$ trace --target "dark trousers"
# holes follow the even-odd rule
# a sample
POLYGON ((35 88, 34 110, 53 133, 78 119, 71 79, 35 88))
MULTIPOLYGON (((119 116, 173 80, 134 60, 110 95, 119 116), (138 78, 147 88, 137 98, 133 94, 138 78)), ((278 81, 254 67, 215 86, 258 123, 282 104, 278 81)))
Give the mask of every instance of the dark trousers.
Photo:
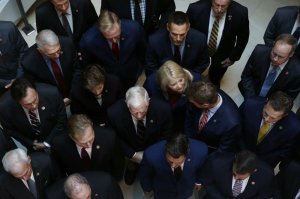
POLYGON ((221 62, 222 60, 212 57, 212 62, 208 73, 210 81, 218 88, 220 88, 220 83, 222 78, 227 70, 227 67, 222 67, 221 62))

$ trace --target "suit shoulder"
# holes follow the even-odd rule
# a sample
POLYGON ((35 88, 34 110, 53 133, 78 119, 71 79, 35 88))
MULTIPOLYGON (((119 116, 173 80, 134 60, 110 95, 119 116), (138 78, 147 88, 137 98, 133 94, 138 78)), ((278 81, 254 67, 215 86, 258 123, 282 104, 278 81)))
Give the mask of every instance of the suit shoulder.
POLYGON ((191 139, 190 137, 189 142, 189 146, 191 151, 192 150, 198 154, 205 155, 203 154, 207 154, 208 149, 207 145, 203 142, 199 140, 191 139))
POLYGON ((140 25, 135 21, 127 19, 121 19, 121 22, 122 32, 125 32, 131 34, 141 34, 143 31, 140 25))
POLYGON ((108 109, 108 114, 112 115, 111 116, 115 115, 119 115, 119 114, 122 110, 126 110, 127 108, 127 106, 125 102, 125 99, 120 99, 111 106, 108 109))
POLYGON ((190 29, 188 34, 190 34, 190 38, 191 38, 198 42, 202 42, 202 40, 205 40, 206 42, 206 38, 205 34, 195 29, 191 28, 190 29))
POLYGON ((164 153, 165 148, 166 140, 161 140, 163 141, 160 141, 148 147, 145 151, 146 153, 151 155, 152 156, 158 155, 158 157, 160 153, 164 153))
POLYGON ((58 88, 55 86, 44 83, 35 83, 36 89, 40 95, 58 96, 59 94, 58 88))
POLYGON ((232 9, 234 9, 234 11, 246 12, 245 11, 247 12, 248 10, 248 8, 239 3, 235 1, 232 1, 230 7, 231 5, 232 9))
POLYGON ((50 7, 51 9, 52 5, 50 1, 46 1, 42 3, 36 8, 35 12, 36 10, 36 15, 42 14, 46 11, 49 10, 50 7))
POLYGON ((283 6, 285 7, 281 7, 277 8, 275 13, 277 14, 286 13, 293 14, 294 12, 298 12, 298 7, 296 6, 283 6))
POLYGON ((97 126, 99 125, 95 125, 93 126, 95 133, 95 134, 99 135, 97 137, 99 136, 99 138, 104 139, 110 139, 114 140, 116 136, 115 132, 112 128, 97 126))
POLYGON ((163 109, 167 110, 168 109, 170 108, 169 104, 167 102, 157 98, 151 98, 149 106, 151 107, 151 106, 155 109, 157 109, 157 111, 163 109))
POLYGON ((211 2, 208 0, 199 0, 201 1, 197 1, 193 3, 191 3, 189 4, 189 8, 187 9, 191 9, 195 11, 196 11, 200 8, 204 8, 209 7, 211 6, 211 2))

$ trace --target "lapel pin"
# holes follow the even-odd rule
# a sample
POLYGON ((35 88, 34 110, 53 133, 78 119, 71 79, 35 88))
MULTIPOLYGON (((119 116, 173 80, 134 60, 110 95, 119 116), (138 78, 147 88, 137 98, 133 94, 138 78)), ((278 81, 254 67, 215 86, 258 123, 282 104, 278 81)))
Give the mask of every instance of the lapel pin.
POLYGON ((150 120, 150 123, 154 123, 154 121, 152 120, 150 120))
POLYGON ((279 129, 282 130, 283 128, 283 126, 279 126, 279 129))
POLYGON ((288 75, 290 73, 287 71, 286 70, 285 75, 288 75))
POLYGON ((98 197, 99 194, 95 193, 95 197, 98 197))
POLYGON ((99 151, 100 147, 99 144, 98 146, 97 144, 96 149, 98 149, 99 151))
POLYGON ((228 15, 228 20, 231 21, 232 19, 232 15, 228 15))
POLYGON ((189 158, 186 160, 189 162, 192 160, 189 158))
POLYGON ((2 40, 4 39, 0 38, 0 42, 4 41, 2 40))
POLYGON ((215 123, 218 121, 215 119, 212 121, 215 123))
POLYGON ((124 39, 124 37, 121 37, 122 42, 124 39))
POLYGON ((42 106, 41 109, 44 110, 45 110, 45 106, 42 106))
POLYGON ((190 48, 190 44, 187 44, 187 47, 190 48))
POLYGON ((109 91, 107 90, 103 91, 106 93, 109 91))
POLYGON ((41 174, 38 172, 37 171, 36 176, 39 176, 41 174))
POLYGON ((250 183, 253 185, 255 185, 255 182, 253 181, 250 183))
POLYGON ((77 8, 75 12, 78 13, 79 12, 77 8))

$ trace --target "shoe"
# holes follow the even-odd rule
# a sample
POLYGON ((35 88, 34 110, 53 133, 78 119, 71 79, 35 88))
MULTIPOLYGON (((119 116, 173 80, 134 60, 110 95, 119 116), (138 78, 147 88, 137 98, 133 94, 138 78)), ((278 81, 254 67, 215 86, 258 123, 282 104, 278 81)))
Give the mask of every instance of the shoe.
POLYGON ((136 178, 137 172, 137 168, 135 169, 130 169, 126 168, 125 171, 124 180, 127 185, 132 185, 134 182, 136 178))

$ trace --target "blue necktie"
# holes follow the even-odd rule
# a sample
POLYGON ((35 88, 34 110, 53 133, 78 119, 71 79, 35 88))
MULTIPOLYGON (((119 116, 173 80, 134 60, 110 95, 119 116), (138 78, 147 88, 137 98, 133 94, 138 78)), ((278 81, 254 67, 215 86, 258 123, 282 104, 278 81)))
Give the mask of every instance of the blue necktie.
POLYGON ((273 84, 273 83, 275 80, 277 73, 277 67, 270 66, 272 67, 272 68, 265 80, 261 89, 259 96, 264 97, 265 97, 273 84))
POLYGON ((294 31, 293 36, 298 40, 300 36, 300 26, 294 31))

